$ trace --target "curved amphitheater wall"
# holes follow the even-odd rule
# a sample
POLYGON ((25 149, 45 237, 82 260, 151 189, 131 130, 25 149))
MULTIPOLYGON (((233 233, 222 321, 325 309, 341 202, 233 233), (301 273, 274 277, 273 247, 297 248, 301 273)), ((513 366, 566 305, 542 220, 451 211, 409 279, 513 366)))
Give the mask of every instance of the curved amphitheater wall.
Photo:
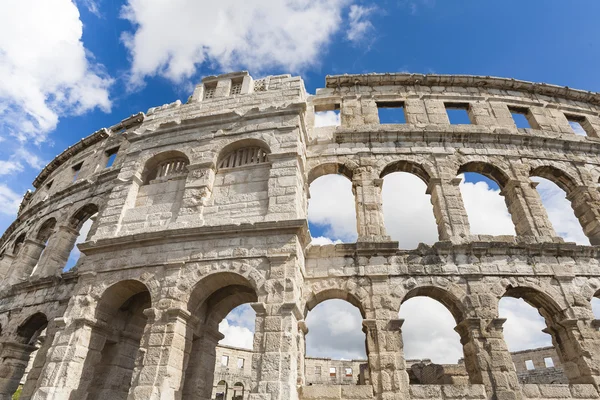
POLYGON ((204 78, 185 104, 178 101, 134 115, 109 128, 103 128, 65 150, 41 171, 21 204, 17 218, 0 239, 0 300, 1 350, 0 399, 11 399, 32 359, 20 399, 211 399, 220 321, 236 306, 249 303, 257 313, 248 399, 448 399, 599 398, 600 339, 590 302, 600 287, 598 255, 600 240, 600 95, 557 86, 490 77, 404 74, 329 75, 314 96, 306 93, 302 78, 283 75, 254 80, 244 72, 204 78), (304 365, 306 313, 327 299, 343 299, 360 308, 368 356, 369 385, 307 385, 304 365), (411 385, 403 353, 401 303, 415 296, 428 296, 443 303, 454 317, 463 348, 467 378, 461 384, 411 385), (521 383, 503 336, 497 303, 504 296, 522 298, 541 311, 568 384, 521 383), (412 173, 427 183, 440 241, 403 251, 385 232, 381 202, 382 178, 395 171, 412 173), (310 245, 307 216, 310 183, 325 174, 341 174, 351 180, 356 203, 358 240, 354 243, 323 246, 310 245), (457 175, 464 172, 478 172, 498 183, 515 227, 515 236, 471 235, 457 175), (532 181, 533 175, 549 179, 564 190, 591 246, 564 242, 553 229, 532 181), (78 246, 82 254, 74 268, 63 271, 85 221, 93 221, 87 239, 78 246), (315 111, 339 110, 340 126, 314 128, 315 111), (377 108, 402 108, 405 124, 380 124, 377 108), (450 125, 447 110, 465 109, 471 124, 450 125), (517 129, 511 114, 523 114, 531 128, 517 129), (576 136, 568 121, 579 122, 588 135, 576 136))

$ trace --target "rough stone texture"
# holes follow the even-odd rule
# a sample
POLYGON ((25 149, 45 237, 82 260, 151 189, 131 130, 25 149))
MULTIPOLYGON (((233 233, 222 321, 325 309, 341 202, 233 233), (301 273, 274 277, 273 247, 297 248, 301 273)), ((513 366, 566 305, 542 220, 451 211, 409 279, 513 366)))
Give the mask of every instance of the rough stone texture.
POLYGON ((248 388, 249 400, 276 400, 306 398, 484 398, 506 400, 529 398, 597 398, 600 381, 600 337, 589 303, 599 290, 600 196, 597 186, 600 176, 600 95, 566 88, 491 77, 400 74, 331 75, 313 97, 307 95, 301 78, 282 74, 254 81, 246 72, 205 78, 185 104, 180 101, 151 109, 96 132, 61 153, 34 180, 35 191, 24 196, 17 218, 0 239, 0 315, 1 333, 0 400, 9 398, 18 386, 33 352, 38 350, 24 386, 22 399, 209 399, 212 394, 220 321, 236 306, 249 302, 256 312, 256 328, 248 388), (361 310, 366 341, 370 385, 306 386, 304 351, 307 312, 326 299, 345 299, 361 310), (445 305, 455 318, 462 343, 468 382, 430 386, 410 386, 398 313, 403 301, 415 296, 430 296, 445 305), (497 307, 502 296, 521 297, 540 310, 569 384, 522 386, 505 343, 497 307), (426 182, 438 228, 439 243, 403 251, 387 236, 382 218, 381 179, 391 172, 410 172, 426 182), (357 212, 358 243, 311 247, 307 223, 308 186, 315 178, 332 173, 344 175, 352 182, 357 212), (471 234, 456 174, 477 171, 499 183, 518 235, 497 237, 471 234), (530 176, 549 178, 563 188, 592 246, 578 246, 556 237, 530 176), (79 247, 83 254, 72 271, 62 271, 83 222, 97 213, 89 235, 79 247), (377 107, 385 103, 403 104, 407 125, 379 124, 377 107), (341 127, 314 128, 315 111, 340 109, 341 127), (466 106, 472 125, 449 125, 445 108, 466 106), (589 136, 576 136, 564 115, 581 119, 589 136), (515 110, 526 114, 532 128, 517 129, 510 115, 515 110), (113 165, 105 169, 109 155, 118 154, 113 165))

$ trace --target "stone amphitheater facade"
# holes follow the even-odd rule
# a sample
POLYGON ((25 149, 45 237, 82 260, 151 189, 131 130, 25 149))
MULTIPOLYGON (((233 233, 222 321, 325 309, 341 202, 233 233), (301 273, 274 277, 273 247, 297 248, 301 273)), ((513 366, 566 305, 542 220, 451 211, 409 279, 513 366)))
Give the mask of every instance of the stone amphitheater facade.
POLYGON ((148 110, 86 137, 56 157, 34 180, 35 192, 25 195, 17 218, 0 240, 0 312, 1 336, 0 399, 9 399, 19 384, 29 359, 34 355, 20 399, 209 399, 212 395, 219 322, 235 307, 248 302, 257 313, 248 393, 251 400, 317 399, 599 399, 600 336, 590 303, 600 287, 599 245, 600 241, 600 95, 558 86, 491 77, 402 74, 328 75, 325 87, 308 96, 301 78, 284 75, 255 80, 243 72, 205 78, 185 104, 177 102, 148 110), (304 361, 307 312, 327 299, 344 299, 358 308, 363 316, 370 385, 306 385, 304 361), (461 384, 411 385, 404 356, 399 311, 404 300, 426 295, 444 304, 453 315, 463 348, 468 379, 461 384), (569 384, 521 384, 503 337, 497 302, 504 296, 521 298, 536 307, 544 318, 569 384), (385 232, 382 210, 382 177, 397 170, 414 174, 427 184, 440 238, 436 244, 403 251, 385 232), (310 182, 326 174, 341 174, 351 180, 356 201, 358 240, 350 244, 311 246, 306 216, 310 182), (479 172, 498 183, 515 226, 516 236, 471 235, 456 176, 462 172, 479 172), (566 243, 554 232, 531 177, 549 178, 565 191, 592 246, 566 243), (81 226, 91 217, 94 221, 86 241, 78 245, 83 255, 72 270, 62 273, 81 226), (314 128, 315 111, 340 109, 341 126, 314 128), (379 124, 378 107, 404 108, 406 124, 379 124), (450 125, 446 108, 464 108, 470 116, 470 125, 450 125), (525 114, 532 129, 517 129, 510 112, 525 114), (588 136, 575 135, 568 120, 578 120, 588 136), (114 164, 105 168, 108 159, 116 153, 114 164))

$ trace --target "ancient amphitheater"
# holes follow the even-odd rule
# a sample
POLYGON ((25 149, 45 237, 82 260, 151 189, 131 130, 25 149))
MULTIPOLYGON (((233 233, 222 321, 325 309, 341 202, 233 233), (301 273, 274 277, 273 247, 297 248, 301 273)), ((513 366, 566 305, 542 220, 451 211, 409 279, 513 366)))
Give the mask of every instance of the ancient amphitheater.
POLYGON ((0 310, 1 338, 0 399, 9 399, 23 382, 20 399, 161 399, 243 398, 253 400, 316 399, 600 399, 600 336, 590 303, 600 288, 599 246, 600 242, 600 95, 563 87, 490 77, 403 74, 329 75, 324 88, 308 96, 301 78, 284 75, 255 80, 243 72, 205 78, 185 104, 178 102, 151 109, 91 134, 56 157, 33 182, 35 191, 24 196, 17 218, 0 240, 0 310), (402 320, 397 317, 403 302, 416 296, 428 296, 442 303, 453 314, 464 351, 462 369, 434 382, 416 381, 414 366, 403 357, 402 320), (305 357, 306 314, 327 299, 344 299, 361 310, 368 358, 360 372, 354 367, 354 384, 334 379, 315 379, 316 362, 305 357), (411 173, 427 183, 440 240, 433 245, 403 251, 385 232, 380 189, 385 175, 400 171, 411 173), (518 354, 510 354, 504 340, 497 302, 505 296, 521 298, 537 308, 545 320, 563 376, 557 380, 523 379, 518 354), (325 174, 342 174, 353 182, 359 238, 356 243, 311 247, 306 214, 311 182, 325 174), (457 175, 464 172, 479 172, 498 183, 515 226, 516 237, 471 235, 457 175), (219 347, 218 323, 234 308, 248 302, 257 313, 253 351, 246 353, 244 391, 225 395, 218 387, 222 373, 217 355, 229 350, 219 347), (568 244, 555 233, 531 179, 535 176, 547 178, 563 189, 592 246, 568 244), (79 231, 88 220, 94 221, 75 268, 63 272, 79 231), (314 128, 315 112, 340 110, 341 126, 314 128), (404 111, 406 124, 380 124, 378 109, 392 107, 404 111), (450 125, 446 109, 467 111, 471 124, 450 125), (530 129, 517 129, 512 115, 526 116, 530 129), (588 136, 575 135, 569 122, 578 122, 588 136))

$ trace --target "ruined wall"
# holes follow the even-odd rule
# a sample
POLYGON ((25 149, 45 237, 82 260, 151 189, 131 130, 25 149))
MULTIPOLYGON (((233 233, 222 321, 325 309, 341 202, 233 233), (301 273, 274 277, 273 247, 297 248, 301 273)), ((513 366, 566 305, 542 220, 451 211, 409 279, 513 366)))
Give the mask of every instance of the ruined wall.
POLYGON ((153 108, 93 134, 61 153, 34 180, 35 191, 25 196, 17 218, 0 239, 0 308, 1 340, 0 399, 8 399, 17 388, 32 353, 38 348, 21 399, 111 398, 116 399, 210 399, 213 395, 219 323, 237 305, 250 303, 257 315, 248 391, 250 400, 373 398, 465 399, 598 398, 600 343, 590 301, 599 292, 600 196, 597 187, 600 176, 600 95, 556 86, 489 77, 399 74, 338 75, 326 77, 326 87, 308 96, 301 78, 282 75, 256 80, 242 72, 204 78, 186 103, 177 102, 153 108), (343 299, 360 308, 366 337, 369 385, 308 385, 304 355, 307 312, 326 299, 343 299), (463 347, 466 378, 434 385, 410 385, 410 368, 403 356, 402 320, 397 317, 403 302, 415 296, 428 296, 442 303, 453 314, 463 347), (522 298, 542 313, 567 383, 522 384, 522 362, 514 364, 504 341, 497 303, 505 296, 522 298), (388 238, 383 219, 381 193, 383 178, 392 171, 413 173, 426 184, 440 239, 433 245, 404 250, 388 238), (356 203, 358 242, 324 246, 311 245, 306 216, 311 182, 325 174, 341 174, 351 180, 356 203), (456 177, 463 172, 478 172, 498 183, 515 226, 515 236, 472 235, 456 177), (547 177, 563 189, 591 245, 579 246, 557 237, 530 177, 547 177), (63 271, 82 226, 90 219, 94 222, 85 242, 79 245, 82 255, 73 270, 63 271), (339 110, 341 126, 314 127, 315 111, 339 110), (406 124, 380 124, 378 108, 401 108, 406 124), (447 110, 464 109, 471 124, 450 125, 447 110), (531 127, 517 128, 511 114, 522 114, 531 127), (578 122, 587 135, 576 135, 570 124, 578 122))

